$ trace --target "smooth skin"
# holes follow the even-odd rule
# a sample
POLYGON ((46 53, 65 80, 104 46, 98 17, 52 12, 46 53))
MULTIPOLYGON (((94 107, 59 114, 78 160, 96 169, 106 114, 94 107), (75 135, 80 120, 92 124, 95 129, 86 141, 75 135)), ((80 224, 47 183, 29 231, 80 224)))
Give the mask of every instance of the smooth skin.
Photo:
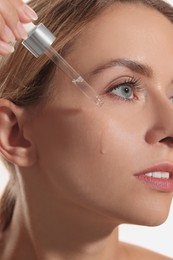
POLYGON ((23 23, 27 23, 32 22, 32 21, 37 19, 37 16, 35 12, 26 4, 23 1, 19 0, 0 0, 0 55, 6 55, 12 53, 14 50, 12 43, 16 40, 26 39, 27 37, 27 33, 23 27, 23 23))
POLYGON ((173 50, 172 46, 173 38, 173 25, 163 16, 159 13, 140 5, 125 4, 112 6, 89 24, 77 40, 70 53, 66 58, 88 81, 104 99, 104 105, 100 108, 86 98, 69 80, 62 72, 58 71, 53 79, 52 94, 49 98, 45 97, 37 107, 24 108, 18 107, 6 100, 0 100, 0 149, 6 158, 15 164, 19 180, 17 204, 15 210, 13 219, 9 229, 2 239, 5 245, 2 251, 1 260, 36 260, 40 259, 51 260, 165 260, 170 258, 133 246, 118 242, 118 226, 122 223, 129 223, 150 226, 159 225, 165 221, 168 215, 173 193, 159 192, 138 181, 135 174, 149 167, 163 163, 173 164, 173 50), (123 66, 112 67, 94 74, 90 72, 100 65, 113 59, 128 59, 150 67, 150 74, 145 75, 123 66), (132 83, 127 83, 130 79, 134 79, 138 79, 139 89, 132 89, 132 83), (131 90, 130 95, 123 91, 124 84, 131 90))

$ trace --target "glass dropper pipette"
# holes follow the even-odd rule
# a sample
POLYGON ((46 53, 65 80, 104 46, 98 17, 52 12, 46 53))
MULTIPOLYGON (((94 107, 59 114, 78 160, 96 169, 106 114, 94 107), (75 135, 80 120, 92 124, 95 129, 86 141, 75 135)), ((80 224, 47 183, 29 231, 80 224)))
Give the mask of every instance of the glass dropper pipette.
POLYGON ((42 23, 38 25, 34 25, 33 23, 28 23, 30 24, 25 24, 24 26, 28 33, 28 38, 21 43, 36 57, 40 57, 39 56, 44 53, 45 54, 68 76, 77 87, 82 91, 84 95, 94 102, 96 105, 101 106, 103 103, 102 99, 96 92, 83 78, 79 73, 75 71, 69 63, 51 46, 55 40, 56 38, 42 23))

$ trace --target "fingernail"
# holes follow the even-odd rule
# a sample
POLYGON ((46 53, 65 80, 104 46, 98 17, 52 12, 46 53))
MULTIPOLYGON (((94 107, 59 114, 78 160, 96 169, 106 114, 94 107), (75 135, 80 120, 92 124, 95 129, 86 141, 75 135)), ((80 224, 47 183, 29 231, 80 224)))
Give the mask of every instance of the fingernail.
POLYGON ((9 41, 15 41, 15 38, 12 32, 9 28, 9 27, 5 25, 4 32, 9 41))
POLYGON ((21 38, 25 40, 26 40, 28 36, 26 31, 25 30, 23 26, 20 22, 17 23, 17 27, 18 33, 19 33, 21 38))
POLYGON ((24 5, 23 9, 25 14, 30 18, 33 20, 37 20, 38 18, 38 17, 34 10, 27 5, 24 5))
POLYGON ((1 50, 6 52, 7 53, 13 53, 14 51, 14 47, 4 42, 0 41, 0 48, 1 50))

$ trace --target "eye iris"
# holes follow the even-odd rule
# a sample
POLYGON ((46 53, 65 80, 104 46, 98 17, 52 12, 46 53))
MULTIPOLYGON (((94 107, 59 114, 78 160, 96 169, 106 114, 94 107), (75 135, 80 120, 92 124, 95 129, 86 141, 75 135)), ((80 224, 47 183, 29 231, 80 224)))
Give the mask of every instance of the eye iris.
POLYGON ((121 91, 123 95, 126 95, 126 99, 127 98, 131 97, 132 93, 132 89, 128 86, 125 86, 121 88, 121 91))
POLYGON ((131 86, 131 85, 127 83, 124 83, 118 86, 115 86, 111 91, 111 93, 117 96, 121 97, 125 99, 133 99, 134 97, 133 90, 133 86, 131 86))

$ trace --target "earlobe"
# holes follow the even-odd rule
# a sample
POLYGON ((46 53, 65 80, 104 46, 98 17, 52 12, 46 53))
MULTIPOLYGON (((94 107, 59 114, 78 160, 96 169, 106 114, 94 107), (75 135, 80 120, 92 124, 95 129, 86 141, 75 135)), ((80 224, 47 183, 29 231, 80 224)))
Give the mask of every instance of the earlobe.
POLYGON ((36 151, 34 145, 31 140, 25 137, 24 130, 23 122, 24 114, 24 108, 21 108, 9 101, 4 99, 0 99, 0 151, 3 156, 9 161, 16 165, 23 167, 28 167, 34 164, 37 158, 36 153, 36 151))

